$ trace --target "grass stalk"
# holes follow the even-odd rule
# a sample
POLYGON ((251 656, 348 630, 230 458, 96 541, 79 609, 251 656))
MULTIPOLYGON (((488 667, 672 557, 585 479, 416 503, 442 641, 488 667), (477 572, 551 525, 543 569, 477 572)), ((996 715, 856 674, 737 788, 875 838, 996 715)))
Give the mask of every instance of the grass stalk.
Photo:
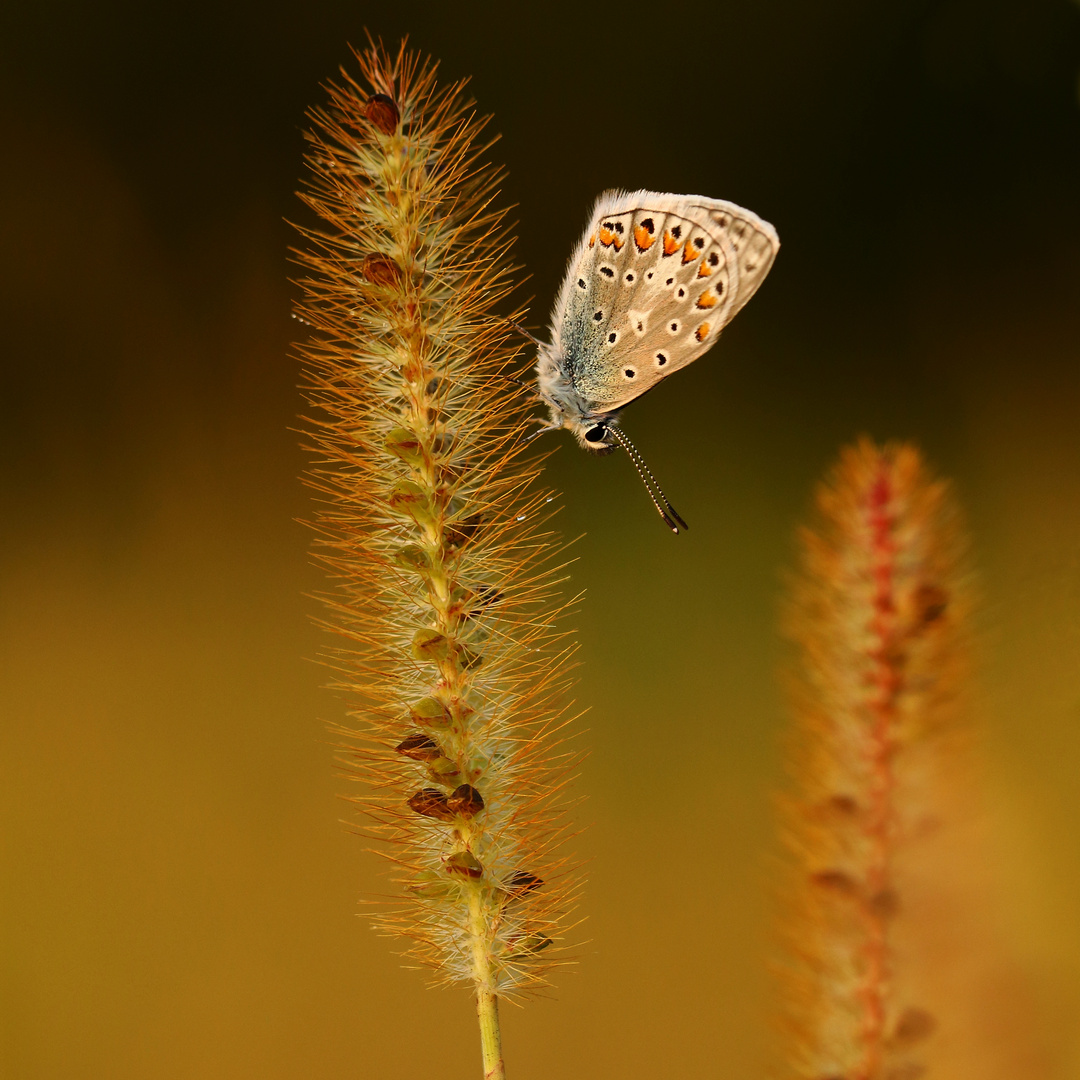
POLYGON ((308 399, 319 411, 307 426, 318 459, 307 479, 319 496, 316 555, 332 577, 323 624, 338 641, 325 655, 352 721, 338 726, 342 762, 364 790, 355 798, 400 890, 376 915, 377 928, 405 939, 405 956, 434 970, 436 981, 467 984, 476 996, 485 1078, 504 1078, 497 1002, 542 987, 560 955, 578 877, 566 853, 565 789, 577 757, 565 741, 564 697, 572 645, 558 624, 561 541, 549 526, 553 496, 539 484, 541 464, 526 446, 529 400, 513 377, 517 358, 504 308, 516 283, 507 259, 512 237, 496 198, 499 174, 485 162, 484 127, 461 83, 439 87, 434 66, 402 46, 394 55, 375 45, 358 54, 360 72, 329 86, 327 104, 313 111, 306 201, 319 223, 303 229, 304 300, 298 312, 314 333, 304 348, 308 399))
POLYGON ((960 720, 967 673, 966 644, 970 602, 964 567, 965 543, 947 484, 930 476, 918 452, 909 445, 877 446, 865 439, 844 451, 829 480, 818 489, 816 524, 801 531, 801 568, 793 583, 788 628, 802 661, 794 697, 795 728, 789 750, 794 789, 783 810, 792 871, 786 890, 788 961, 786 969, 791 1074, 809 1080, 877 1080, 920 1076, 933 1056, 939 1017, 911 994, 926 986, 926 976, 904 970, 915 959, 905 944, 920 937, 904 926, 919 906, 918 863, 927 838, 939 830, 950 784, 959 784, 963 725, 960 720))

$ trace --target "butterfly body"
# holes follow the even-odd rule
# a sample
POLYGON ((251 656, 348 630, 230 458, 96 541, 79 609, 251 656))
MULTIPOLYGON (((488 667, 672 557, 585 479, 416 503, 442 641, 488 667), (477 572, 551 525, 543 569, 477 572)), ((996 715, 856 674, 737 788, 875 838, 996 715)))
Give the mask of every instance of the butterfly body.
POLYGON ((582 240, 574 251, 553 312, 550 344, 541 345, 537 366, 537 389, 550 410, 549 429, 568 428, 584 448, 604 454, 622 440, 612 434, 622 409, 674 372, 693 362, 713 345, 723 328, 750 298, 770 268, 780 243, 773 227, 742 207, 705 197, 659 193, 609 191, 599 197, 582 240))

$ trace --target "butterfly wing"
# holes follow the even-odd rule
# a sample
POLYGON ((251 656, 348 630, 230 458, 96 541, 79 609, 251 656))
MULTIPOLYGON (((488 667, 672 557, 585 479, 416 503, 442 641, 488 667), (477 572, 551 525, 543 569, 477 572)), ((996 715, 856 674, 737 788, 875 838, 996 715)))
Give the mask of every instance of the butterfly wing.
POLYGON ((722 329, 753 294, 770 267, 779 245, 775 230, 751 212, 720 200, 640 191, 635 193, 607 192, 598 199, 589 227, 574 254, 555 310, 554 325, 574 389, 595 413, 620 409, 674 371, 688 365, 710 348, 722 329))

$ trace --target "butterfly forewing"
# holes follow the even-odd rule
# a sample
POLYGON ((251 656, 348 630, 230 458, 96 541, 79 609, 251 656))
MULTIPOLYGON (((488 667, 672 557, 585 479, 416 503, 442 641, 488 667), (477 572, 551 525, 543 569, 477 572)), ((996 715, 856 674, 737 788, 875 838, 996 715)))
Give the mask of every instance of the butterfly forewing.
POLYGON ((738 286, 727 319, 732 318, 752 296, 770 269, 779 247, 779 243, 775 230, 752 213, 732 204, 711 200, 707 202, 703 200, 700 208, 729 239, 736 254, 738 286))
POLYGON ((639 192, 628 195, 609 193, 599 199, 590 225, 574 256, 555 315, 574 388, 596 411, 612 411, 632 401, 672 372, 688 365, 710 347, 723 327, 752 294, 771 263, 777 244, 774 231, 749 212, 727 203, 701 198, 639 192))

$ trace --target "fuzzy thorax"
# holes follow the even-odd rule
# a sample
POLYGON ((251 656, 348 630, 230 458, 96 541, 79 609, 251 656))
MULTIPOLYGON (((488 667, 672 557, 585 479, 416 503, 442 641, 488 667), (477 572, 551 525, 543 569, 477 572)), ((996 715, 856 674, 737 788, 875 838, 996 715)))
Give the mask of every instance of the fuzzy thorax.
POLYGON ((540 344, 537 362, 537 386, 540 397, 550 410, 550 423, 544 430, 568 429, 575 437, 581 447, 594 453, 605 454, 612 452, 615 447, 609 428, 618 422, 617 412, 596 412, 589 409, 586 402, 574 387, 567 369, 567 360, 555 345, 540 344))

